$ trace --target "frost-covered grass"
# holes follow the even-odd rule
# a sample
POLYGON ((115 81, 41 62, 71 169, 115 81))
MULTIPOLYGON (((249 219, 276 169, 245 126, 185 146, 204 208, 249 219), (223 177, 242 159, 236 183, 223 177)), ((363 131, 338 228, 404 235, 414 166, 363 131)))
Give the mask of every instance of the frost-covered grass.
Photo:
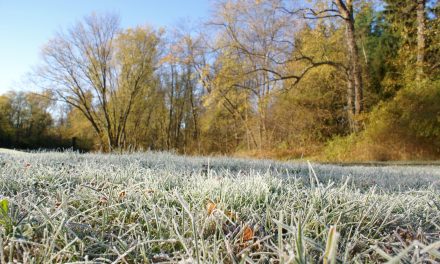
POLYGON ((396 263, 434 263, 440 261, 440 167, 432 166, 354 167, 225 158, 184 157, 166 153, 142 153, 126 155, 83 154, 69 153, 24 153, 11 152, 0 154, 0 223, 1 229, 0 262, 49 263, 67 262, 84 263, 277 263, 312 263, 316 262, 373 263, 388 261, 396 263))

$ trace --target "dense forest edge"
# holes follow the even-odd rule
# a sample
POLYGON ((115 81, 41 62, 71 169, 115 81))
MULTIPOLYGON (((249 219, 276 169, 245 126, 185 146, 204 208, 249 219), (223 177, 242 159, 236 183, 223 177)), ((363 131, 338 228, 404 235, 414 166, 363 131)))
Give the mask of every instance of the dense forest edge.
POLYGON ((440 160, 440 2, 425 0, 358 0, 316 0, 305 3, 280 0, 221 0, 215 2, 210 18, 197 25, 163 29, 144 26, 121 28, 119 17, 113 14, 91 14, 70 27, 55 34, 42 49, 40 63, 29 75, 29 86, 38 87, 40 92, 23 92, 13 91, 0 95, 0 148, 30 149, 71 149, 81 151, 123 152, 153 150, 170 151, 190 155, 227 155, 281 159, 311 159, 325 162, 440 160))

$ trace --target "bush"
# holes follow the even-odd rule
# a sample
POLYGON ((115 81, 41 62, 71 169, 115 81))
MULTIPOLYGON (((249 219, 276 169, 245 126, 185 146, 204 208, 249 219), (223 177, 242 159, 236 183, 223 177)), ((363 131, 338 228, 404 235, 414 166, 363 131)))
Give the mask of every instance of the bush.
POLYGON ((331 140, 327 145, 323 153, 324 159, 336 161, 349 160, 376 160, 380 161, 391 160, 421 160, 436 159, 440 158, 440 81, 432 81, 426 80, 418 83, 413 82, 408 85, 398 92, 392 100, 379 104, 369 115, 365 130, 358 134, 342 138, 338 137, 331 140))

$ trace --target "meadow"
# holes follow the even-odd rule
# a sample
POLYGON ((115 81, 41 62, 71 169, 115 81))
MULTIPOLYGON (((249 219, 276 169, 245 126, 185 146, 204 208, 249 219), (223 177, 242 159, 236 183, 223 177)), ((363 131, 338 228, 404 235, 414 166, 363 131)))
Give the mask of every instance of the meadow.
POLYGON ((440 263, 440 166, 347 166, 327 165, 302 162, 278 162, 270 160, 254 160, 220 157, 185 157, 170 153, 100 154, 82 154, 71 152, 24 153, 2 151, 0 157, 0 263, 11 263, 384 263, 440 263))

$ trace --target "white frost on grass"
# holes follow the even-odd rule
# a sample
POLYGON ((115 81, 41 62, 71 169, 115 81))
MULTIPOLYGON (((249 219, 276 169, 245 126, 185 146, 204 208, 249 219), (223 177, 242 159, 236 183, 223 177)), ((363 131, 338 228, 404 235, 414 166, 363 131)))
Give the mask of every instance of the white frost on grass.
POLYGON ((0 193, 10 198, 9 216, 14 224, 13 232, 2 231, 1 236, 4 247, 0 253, 1 261, 8 259, 38 263, 83 261, 88 260, 107 262, 118 261, 132 263, 147 262, 253 263, 287 261, 302 263, 302 255, 310 262, 320 262, 323 256, 329 257, 329 252, 323 251, 337 248, 336 259, 340 262, 376 263, 398 256, 398 262, 421 262, 429 259, 440 261, 437 257, 440 226, 440 169, 434 166, 348 167, 312 164, 320 185, 311 188, 308 164, 257 160, 235 159, 223 157, 184 157, 168 153, 102 154, 55 153, 25 153, 15 152, 0 158, 0 193), (215 203, 214 213, 210 214, 206 203, 215 203), (339 233, 339 239, 328 240, 328 234, 339 233), (328 245, 329 241, 337 241, 338 245, 328 245), (250 232, 251 240, 244 239, 250 232))

